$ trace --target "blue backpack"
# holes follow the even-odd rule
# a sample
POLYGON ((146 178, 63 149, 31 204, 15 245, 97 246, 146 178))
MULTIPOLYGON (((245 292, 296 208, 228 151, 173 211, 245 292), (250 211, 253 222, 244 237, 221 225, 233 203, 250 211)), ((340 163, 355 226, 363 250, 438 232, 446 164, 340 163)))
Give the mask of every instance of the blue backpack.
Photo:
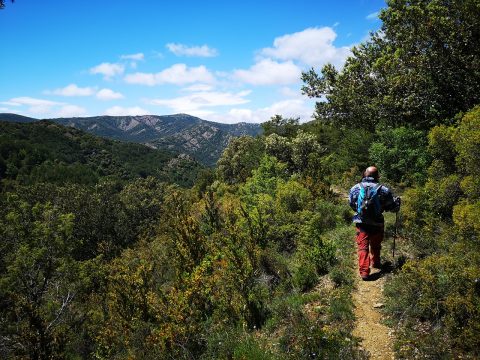
POLYGON ((380 183, 374 186, 366 186, 362 183, 360 183, 360 191, 358 196, 357 205, 357 212, 361 219, 375 219, 380 216, 382 211, 380 201, 379 191, 382 186, 380 183))

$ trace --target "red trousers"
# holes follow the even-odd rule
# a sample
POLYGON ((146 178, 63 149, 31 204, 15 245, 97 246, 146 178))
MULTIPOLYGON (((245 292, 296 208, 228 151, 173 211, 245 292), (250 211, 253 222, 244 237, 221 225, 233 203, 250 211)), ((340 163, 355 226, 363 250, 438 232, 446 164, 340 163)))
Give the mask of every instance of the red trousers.
POLYGON ((381 263, 380 258, 381 243, 384 237, 384 227, 368 227, 358 224, 356 230, 356 237, 358 257, 360 276, 368 276, 370 272, 370 266, 379 268, 381 263))

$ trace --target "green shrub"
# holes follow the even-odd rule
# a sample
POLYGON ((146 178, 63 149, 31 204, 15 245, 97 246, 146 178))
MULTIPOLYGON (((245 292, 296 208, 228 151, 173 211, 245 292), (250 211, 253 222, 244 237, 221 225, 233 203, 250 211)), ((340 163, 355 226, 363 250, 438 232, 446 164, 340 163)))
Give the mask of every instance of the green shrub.
POLYGON ((478 176, 480 175, 480 166, 479 168, 480 160, 480 106, 477 106, 465 114, 460 123, 454 137, 455 143, 455 149, 457 153, 456 162, 458 168, 462 171, 467 174, 478 176))
POLYGON ((354 321, 354 316, 353 309, 354 307, 349 288, 344 287, 333 290, 330 297, 330 305, 328 313, 330 321, 354 321))
POLYGON ((402 270, 385 288, 386 302, 386 310, 396 322, 397 328, 401 333, 400 340, 412 342, 423 357, 432 356, 432 349, 424 343, 422 332, 439 331, 438 336, 448 343, 446 350, 450 359, 457 350, 472 355, 479 355, 480 343, 480 297, 478 293, 477 283, 480 276, 480 268, 475 260, 475 256, 459 257, 457 253, 451 255, 432 255, 421 261, 407 261, 402 270))
POLYGON ((454 127, 448 127, 444 125, 440 125, 435 127, 431 129, 428 135, 428 150, 431 156, 438 162, 442 163, 448 171, 449 174, 455 171, 455 155, 456 157, 454 138, 455 132, 456 132, 454 127))
POLYGON ((396 182, 403 182, 407 184, 423 183, 426 179, 426 170, 430 161, 429 155, 426 150, 427 140, 424 132, 410 128, 403 127, 378 131, 378 140, 372 144, 369 150, 370 157, 373 163, 377 165, 385 177, 396 182))
POLYGON ((239 328, 224 327, 226 328, 220 328, 206 329, 204 334, 207 334, 206 343, 206 349, 200 358, 202 360, 225 360, 229 359, 248 360, 262 360, 275 359, 272 355, 255 335, 239 328))
POLYGON ((289 182, 279 184, 276 197, 277 205, 279 207, 285 211, 291 213, 295 213, 302 210, 306 210, 309 206, 311 199, 311 195, 309 191, 299 183, 293 180, 287 181, 289 182))
POLYGON ((462 195, 462 192, 460 186, 460 176, 455 174, 456 175, 450 175, 438 181, 431 180, 427 183, 425 188, 429 195, 431 210, 435 215, 445 220, 451 219, 453 207, 462 195))
POLYGON ((233 352, 233 360, 266 360, 270 359, 274 360, 275 358, 270 352, 263 348, 253 336, 248 336, 242 341, 237 344, 236 345, 233 352))
POLYGON ((342 263, 335 266, 330 270, 329 275, 331 280, 332 280, 336 287, 346 286, 350 287, 354 285, 354 280, 352 276, 352 272, 350 266, 342 263))
MULTIPOLYGON (((314 257, 313 250, 309 249, 301 256, 298 265, 293 274, 293 284, 302 291, 306 291, 311 289, 315 286, 318 281, 319 276, 316 268, 315 259, 311 259, 314 257)), ((300 249, 296 252, 301 252, 305 250, 300 249)))
POLYGON ((453 219, 455 224, 458 229, 464 236, 478 239, 478 235, 480 234, 480 225, 479 221, 480 217, 480 201, 476 201, 475 203, 471 203, 463 202, 455 206, 453 210, 453 219))

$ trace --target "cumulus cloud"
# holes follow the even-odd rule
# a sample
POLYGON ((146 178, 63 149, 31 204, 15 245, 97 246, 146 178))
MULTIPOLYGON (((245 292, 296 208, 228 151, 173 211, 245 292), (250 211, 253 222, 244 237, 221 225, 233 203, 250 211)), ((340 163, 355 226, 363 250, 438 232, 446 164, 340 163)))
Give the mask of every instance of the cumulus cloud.
POLYGON ((21 104, 10 101, 2 101, 4 102, 0 102, 0 104, 10 106, 20 106, 21 104))
POLYGON ((291 61, 283 62, 282 63, 269 59, 264 59, 254 64, 249 70, 234 70, 233 77, 238 80, 253 85, 280 85, 291 84, 299 81, 301 76, 301 69, 291 61))
POLYGON ((109 80, 114 77, 114 76, 123 74, 125 70, 125 66, 123 64, 113 63, 109 63, 105 62, 91 68, 90 71, 91 74, 100 74, 104 76, 104 79, 109 80))
POLYGON ((69 117, 82 116, 86 114, 87 112, 85 108, 75 105, 63 105, 59 110, 54 113, 54 117, 69 117))
POLYGON ((330 27, 323 27, 321 28, 308 28, 303 31, 285 35, 275 38, 273 47, 262 49, 259 54, 264 57, 283 60, 288 60, 299 61, 309 66, 321 66, 329 62, 338 67, 342 65, 347 57, 350 53, 350 48, 345 46, 341 47, 336 47, 333 43, 337 36, 334 30, 330 27))
POLYGON ((33 116, 56 117, 68 117, 85 115, 87 112, 85 108, 79 106, 66 103, 47 100, 29 97, 17 97, 9 100, 8 103, 21 107, 20 112, 33 116), (24 107, 28 107, 25 112, 24 107))
POLYGON ((211 92, 206 91, 202 92, 198 92, 179 97, 167 99, 153 99, 148 101, 150 104, 155 105, 165 106, 171 109, 175 112, 182 113, 191 113, 196 112, 197 115, 202 110, 205 115, 205 108, 209 108, 223 106, 233 106, 247 103, 250 101, 246 98, 250 93, 250 91, 242 91, 237 93, 221 92, 211 92))
POLYGON ((53 107, 60 105, 64 105, 63 103, 47 100, 28 97, 17 97, 9 100, 8 102, 17 106, 27 106, 29 114, 35 114, 42 115, 47 114, 51 112, 53 107))
POLYGON ((288 99, 274 103, 267 107, 255 109, 241 108, 234 108, 230 110, 225 114, 220 114, 218 113, 209 115, 208 120, 219 122, 228 123, 248 122, 249 123, 260 123, 268 120, 273 116, 279 114, 285 117, 300 117, 301 121, 306 121, 310 120, 314 105, 311 101, 302 99, 288 99))
POLYGON ((205 91, 209 91, 213 90, 213 86, 205 84, 195 84, 193 85, 182 89, 182 91, 197 92, 205 91))
POLYGON ((107 88, 105 88, 100 90, 96 93, 96 97, 101 100, 110 100, 121 99, 125 97, 120 93, 107 88))
POLYGON ((219 55, 217 50, 206 45, 198 46, 188 46, 183 44, 173 43, 168 43, 166 46, 168 50, 177 56, 198 57, 214 57, 219 55))
POLYGON ((47 100, 28 97, 17 97, 11 99, 7 102, 4 102, 16 106, 20 105, 35 106, 49 106, 60 105, 64 103, 47 100))
POLYGON ((139 61, 143 61, 144 59, 145 58, 143 53, 138 53, 134 54, 122 55, 119 57, 123 60, 128 60, 131 62, 129 63, 131 68, 136 69, 137 67, 137 62, 139 61))
POLYGON ((90 87, 78 87, 75 83, 74 85, 73 83, 68 85, 63 88, 60 88, 52 90, 48 90, 43 93, 47 94, 56 95, 68 97, 81 96, 89 96, 94 94, 95 93, 95 89, 90 87))
POLYGON ((127 83, 134 84, 138 84, 152 86, 160 84, 168 84, 183 85, 191 83, 213 83, 215 79, 214 75, 204 66, 192 67, 188 67, 184 64, 176 64, 158 73, 142 73, 138 72, 133 74, 126 75, 124 79, 127 83))
POLYGON ((142 108, 137 106, 133 107, 127 107, 115 106, 110 108, 106 109, 104 113, 107 115, 114 116, 129 116, 144 115, 151 114, 151 112, 142 108))
MULTIPOLYGON (((81 96, 90 96, 95 95, 97 99, 104 100, 111 100, 124 98, 124 96, 120 93, 107 88, 102 89, 97 91, 97 88, 91 87, 79 87, 75 84, 70 84, 63 88, 56 89, 51 91, 50 90, 44 91, 45 94, 56 95, 68 97, 81 96)), ((38 99, 32 99, 35 100, 40 100, 38 99)))
POLYGON ((292 98, 298 97, 301 95, 301 91, 298 89, 293 89, 289 87, 283 87, 279 89, 279 92, 282 96, 292 98))

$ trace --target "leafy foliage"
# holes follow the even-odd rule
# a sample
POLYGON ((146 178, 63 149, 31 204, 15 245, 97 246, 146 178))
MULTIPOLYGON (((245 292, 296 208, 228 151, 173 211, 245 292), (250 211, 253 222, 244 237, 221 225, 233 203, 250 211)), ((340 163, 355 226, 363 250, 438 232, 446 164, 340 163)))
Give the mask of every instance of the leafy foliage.
POLYGON ((367 41, 354 48, 343 69, 339 71, 329 64, 321 70, 321 76, 313 69, 303 74, 304 87, 303 92, 311 97, 325 97, 327 101, 318 102, 316 108, 316 118, 342 126, 374 130, 378 124, 393 126, 410 125, 420 129, 426 129, 452 119, 458 112, 468 110, 479 102, 479 40, 480 5, 477 0, 454 2, 415 0, 416 1, 393 0, 387 2, 388 6, 378 15, 383 22, 381 30, 367 41))
POLYGON ((426 150, 426 139, 423 132, 403 127, 399 127, 392 129, 379 132, 378 140, 372 143, 369 151, 371 159, 378 168, 382 169, 382 173, 387 179, 408 184, 419 183, 424 183, 426 175, 425 170, 428 166, 430 160, 426 150))
POLYGON ((174 181, 183 185, 192 185, 201 166, 187 158, 178 157, 168 152, 148 148, 138 144, 117 142, 92 136, 73 128, 68 128, 45 121, 32 123, 14 123, 0 122, 0 179, 14 180, 22 184, 31 184, 37 182, 50 182, 59 184, 72 183, 91 185, 96 183, 102 178, 111 178, 123 180, 129 180, 138 177, 154 176, 163 181, 174 181))
POLYGON ((399 331, 398 352, 402 357, 410 357, 419 352, 423 357, 466 356, 477 357, 479 347, 478 340, 480 317, 478 312, 480 297, 478 283, 480 264, 478 254, 479 247, 478 240, 480 234, 478 224, 479 209, 477 177, 478 169, 473 163, 478 163, 476 158, 480 131, 480 109, 476 107, 464 115, 456 126, 440 126, 433 128, 429 134, 429 149, 436 159, 430 167, 428 180, 424 187, 412 190, 407 194, 409 199, 404 210, 407 228, 405 233, 420 259, 406 263, 401 272, 389 285, 386 293, 389 300, 387 308, 399 331))
MULTIPOLYGON (((268 322, 271 331, 283 331, 284 324, 270 322, 276 311, 273 302, 305 293, 317 285, 335 265, 336 247, 326 233, 344 221, 343 210, 337 205, 317 198, 327 186, 316 168, 320 146, 315 136, 301 131, 285 141, 291 156, 284 162, 263 152, 268 138, 235 138, 226 150, 215 173, 206 173, 192 190, 162 183, 158 177, 117 177, 116 169, 107 162, 104 169, 112 169, 110 176, 101 176, 92 159, 79 154, 101 153, 103 157, 114 156, 103 148, 117 144, 47 123, 8 126, 14 132, 4 137, 5 180, 0 199, 8 205, 0 210, 2 249, 0 276, 5 293, 1 299, 0 317, 3 331, 13 341, 1 344, 0 352, 10 357, 60 358, 70 356, 105 358, 164 358, 170 356, 180 359, 225 357, 282 358, 293 351, 301 357, 355 350, 355 345, 342 341, 350 330, 312 331, 310 327, 319 322, 307 316, 300 307, 292 318, 299 341, 285 333, 283 347, 274 350, 271 345, 275 337, 263 329, 268 322), (45 170, 50 168, 49 157, 61 148, 63 157, 55 160, 66 168, 77 161, 98 176, 90 181, 45 177, 42 184, 30 179, 38 165, 29 159, 37 148, 45 170), (23 131, 24 139, 16 152, 6 151, 13 137, 23 131), (32 139, 31 130, 45 137, 52 146, 44 149, 32 139), (38 301, 22 283, 37 287, 46 286, 38 301), (25 315, 32 310, 43 328, 25 315), (10 171, 18 156, 18 173, 14 176, 10 171), (259 341, 256 332, 263 332, 265 339, 259 341), (26 164, 33 164, 30 172, 25 170, 26 164)), ((134 148, 126 155, 120 146, 115 156, 121 158, 135 155, 134 148)), ((348 297, 345 293, 338 304, 348 304, 348 297)), ((346 321, 340 314, 330 321, 346 321)), ((127 172, 128 163, 118 161, 127 172)))

